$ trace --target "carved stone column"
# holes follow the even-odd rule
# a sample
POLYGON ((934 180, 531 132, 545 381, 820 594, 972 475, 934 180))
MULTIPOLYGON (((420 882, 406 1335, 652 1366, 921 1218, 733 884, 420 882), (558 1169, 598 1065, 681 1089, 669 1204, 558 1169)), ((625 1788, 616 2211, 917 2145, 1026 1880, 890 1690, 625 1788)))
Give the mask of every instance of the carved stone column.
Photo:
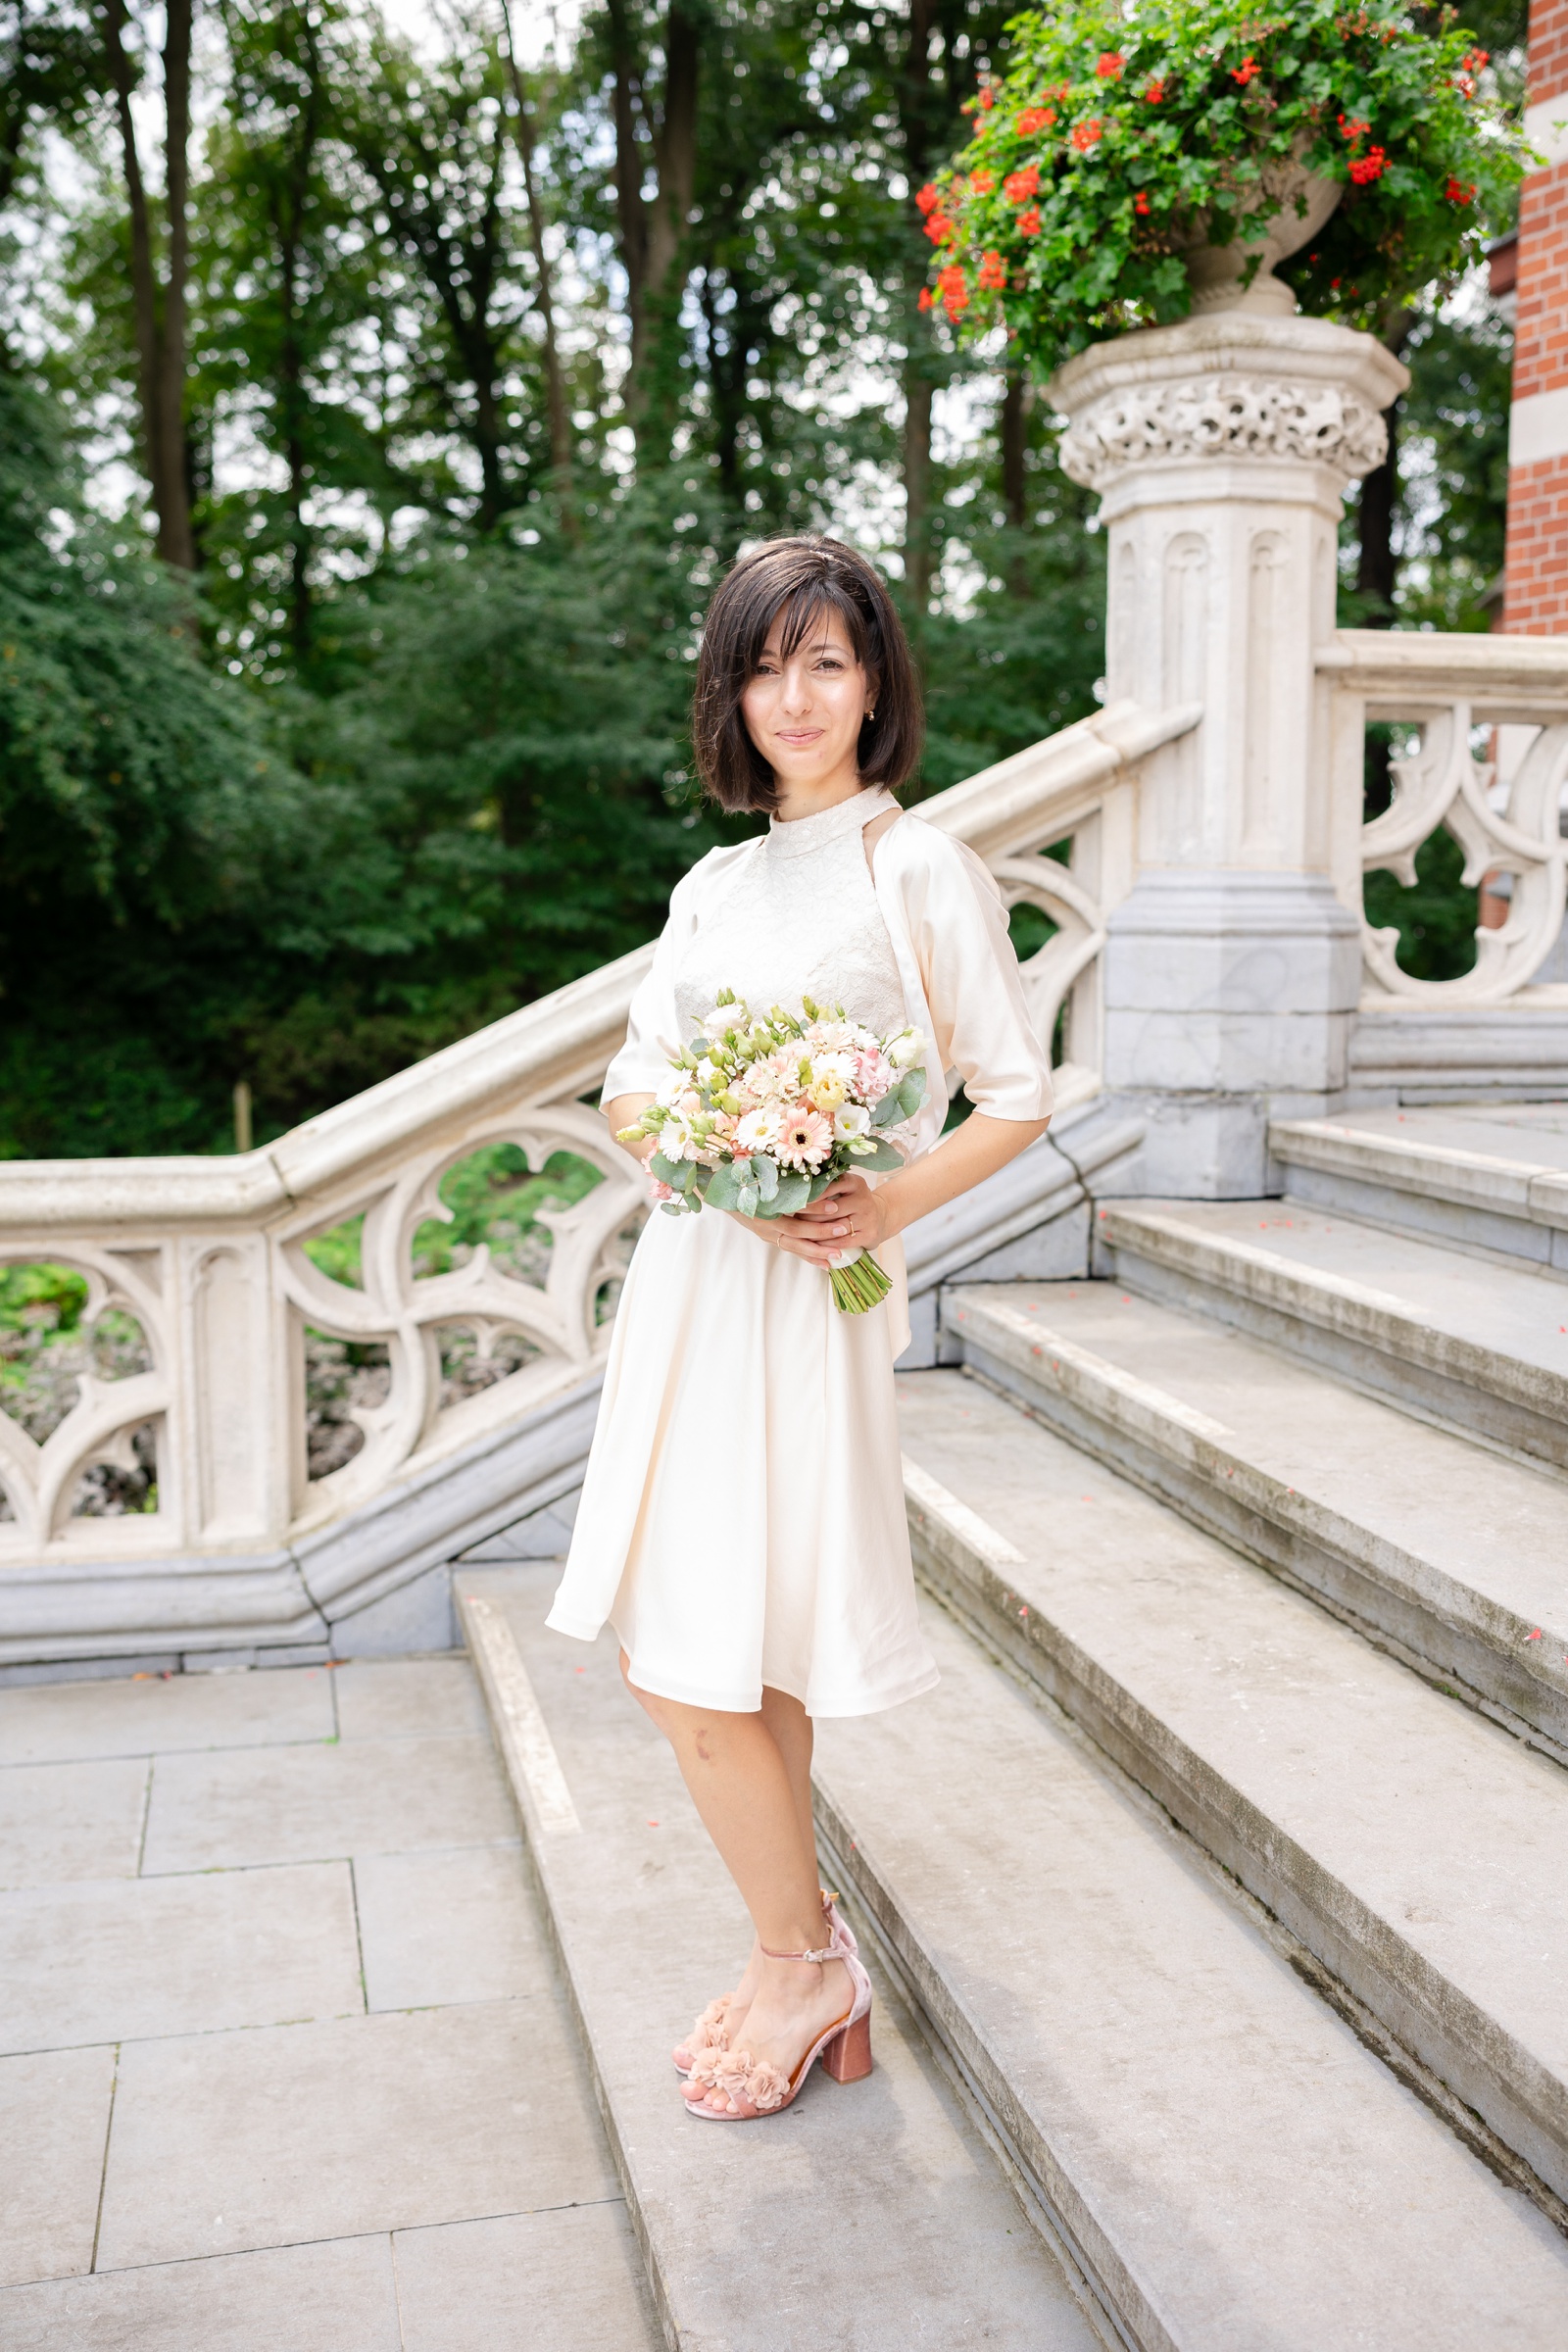
POLYGON ((1315 718, 1314 652, 1335 630, 1338 529, 1346 487, 1379 462, 1387 444, 1381 413, 1406 385, 1406 371, 1374 338, 1318 320, 1236 310, 1131 334, 1083 352, 1054 376, 1050 393, 1069 420, 1061 461, 1069 476, 1101 491, 1108 535, 1107 699, 1131 696, 1151 711, 1200 701, 1202 723, 1148 762, 1142 788, 1136 885, 1110 920, 1104 976, 1106 1084, 1149 1116, 1144 1181, 1152 1193, 1245 1198, 1266 1190, 1265 1129, 1270 1112, 1311 1116, 1342 1088, 1361 962, 1357 922, 1331 888, 1330 765, 1315 718))

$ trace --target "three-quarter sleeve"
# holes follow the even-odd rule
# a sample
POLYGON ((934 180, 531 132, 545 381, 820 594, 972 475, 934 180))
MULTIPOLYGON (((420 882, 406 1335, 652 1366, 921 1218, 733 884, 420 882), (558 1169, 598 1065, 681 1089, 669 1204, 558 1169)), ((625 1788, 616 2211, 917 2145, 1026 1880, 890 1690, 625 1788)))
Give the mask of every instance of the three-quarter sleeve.
POLYGON ((656 1093, 668 1073, 668 1063, 681 1050, 674 979, 678 946, 691 930, 691 913, 686 902, 688 877, 672 892, 669 916, 656 945, 653 962, 634 992, 629 1008, 627 1038, 608 1066, 601 1094, 602 1104, 629 1093, 656 1093))
POLYGON ((1049 1054, 1031 1024, 1001 890, 982 860, 967 847, 917 820, 920 854, 905 861, 905 902, 942 1069, 956 1071, 974 1107, 998 1119, 1032 1121, 1049 1118, 1054 1101, 1049 1054))

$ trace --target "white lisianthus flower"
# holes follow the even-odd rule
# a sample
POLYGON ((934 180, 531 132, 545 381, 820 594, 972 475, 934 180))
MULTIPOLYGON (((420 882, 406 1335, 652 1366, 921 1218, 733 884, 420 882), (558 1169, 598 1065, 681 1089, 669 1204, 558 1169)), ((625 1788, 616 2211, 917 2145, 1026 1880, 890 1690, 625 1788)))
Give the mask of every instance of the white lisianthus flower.
POLYGON ((870 1112, 864 1105, 846 1102, 834 1115, 834 1137, 836 1142, 845 1143, 853 1142, 866 1135, 870 1125, 870 1112))
POLYGON ((899 1070, 907 1069, 920 1061, 924 1054, 926 1041, 921 1033, 910 1027, 889 1042, 885 1050, 888 1058, 899 1070))
POLYGON ((727 1005, 716 1005, 708 1012, 701 1024, 703 1034, 710 1039, 720 1039, 733 1030, 744 1037, 751 1025, 751 1015, 745 1003, 737 1001, 727 1005))

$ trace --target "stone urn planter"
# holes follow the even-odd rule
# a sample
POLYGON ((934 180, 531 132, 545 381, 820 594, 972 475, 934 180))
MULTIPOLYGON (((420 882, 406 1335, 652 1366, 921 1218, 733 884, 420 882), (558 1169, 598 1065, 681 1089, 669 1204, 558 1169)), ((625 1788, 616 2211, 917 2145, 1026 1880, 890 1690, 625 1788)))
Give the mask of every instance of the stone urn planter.
POLYGON ((1006 73, 983 72, 972 100, 969 143, 913 195, 934 262, 919 303, 957 340, 1042 377, 1105 336, 1239 312, 1279 320, 1303 313, 1364 327, 1392 303, 1478 259, 1524 177, 1529 154, 1482 51, 1451 16, 1397 0, 1377 11, 1347 12, 1343 0, 1286 0, 1282 11, 1249 15, 1230 0, 1039 1, 1010 24, 1006 73), (1294 253, 1290 291, 1274 272, 1294 253))
POLYGON ((1304 247, 1328 221, 1344 193, 1344 183, 1297 163, 1286 166, 1271 185, 1267 174, 1261 187, 1235 209, 1243 216, 1256 210, 1265 197, 1278 197, 1282 204, 1262 239, 1237 240, 1221 247, 1201 240, 1188 248, 1185 257, 1194 317, 1237 310, 1265 315, 1294 316, 1298 306, 1291 289, 1273 274, 1274 266, 1304 247), (1243 282, 1252 263, 1257 265, 1250 283, 1243 282))

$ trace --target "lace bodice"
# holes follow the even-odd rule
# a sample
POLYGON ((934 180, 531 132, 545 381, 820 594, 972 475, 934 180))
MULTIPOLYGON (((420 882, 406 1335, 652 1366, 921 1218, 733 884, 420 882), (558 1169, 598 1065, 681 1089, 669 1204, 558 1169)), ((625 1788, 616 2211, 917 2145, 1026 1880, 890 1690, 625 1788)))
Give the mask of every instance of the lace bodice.
POLYGON ((906 1024, 905 999, 894 950, 877 902, 862 840, 863 826, 898 804, 886 790, 870 789, 816 815, 772 825, 733 875, 719 902, 706 912, 682 954, 673 976, 683 1038, 697 1030, 719 990, 728 986, 759 1011, 777 1004, 798 1014, 807 994, 822 1004, 836 1004, 883 1036, 895 1033, 906 1024))

